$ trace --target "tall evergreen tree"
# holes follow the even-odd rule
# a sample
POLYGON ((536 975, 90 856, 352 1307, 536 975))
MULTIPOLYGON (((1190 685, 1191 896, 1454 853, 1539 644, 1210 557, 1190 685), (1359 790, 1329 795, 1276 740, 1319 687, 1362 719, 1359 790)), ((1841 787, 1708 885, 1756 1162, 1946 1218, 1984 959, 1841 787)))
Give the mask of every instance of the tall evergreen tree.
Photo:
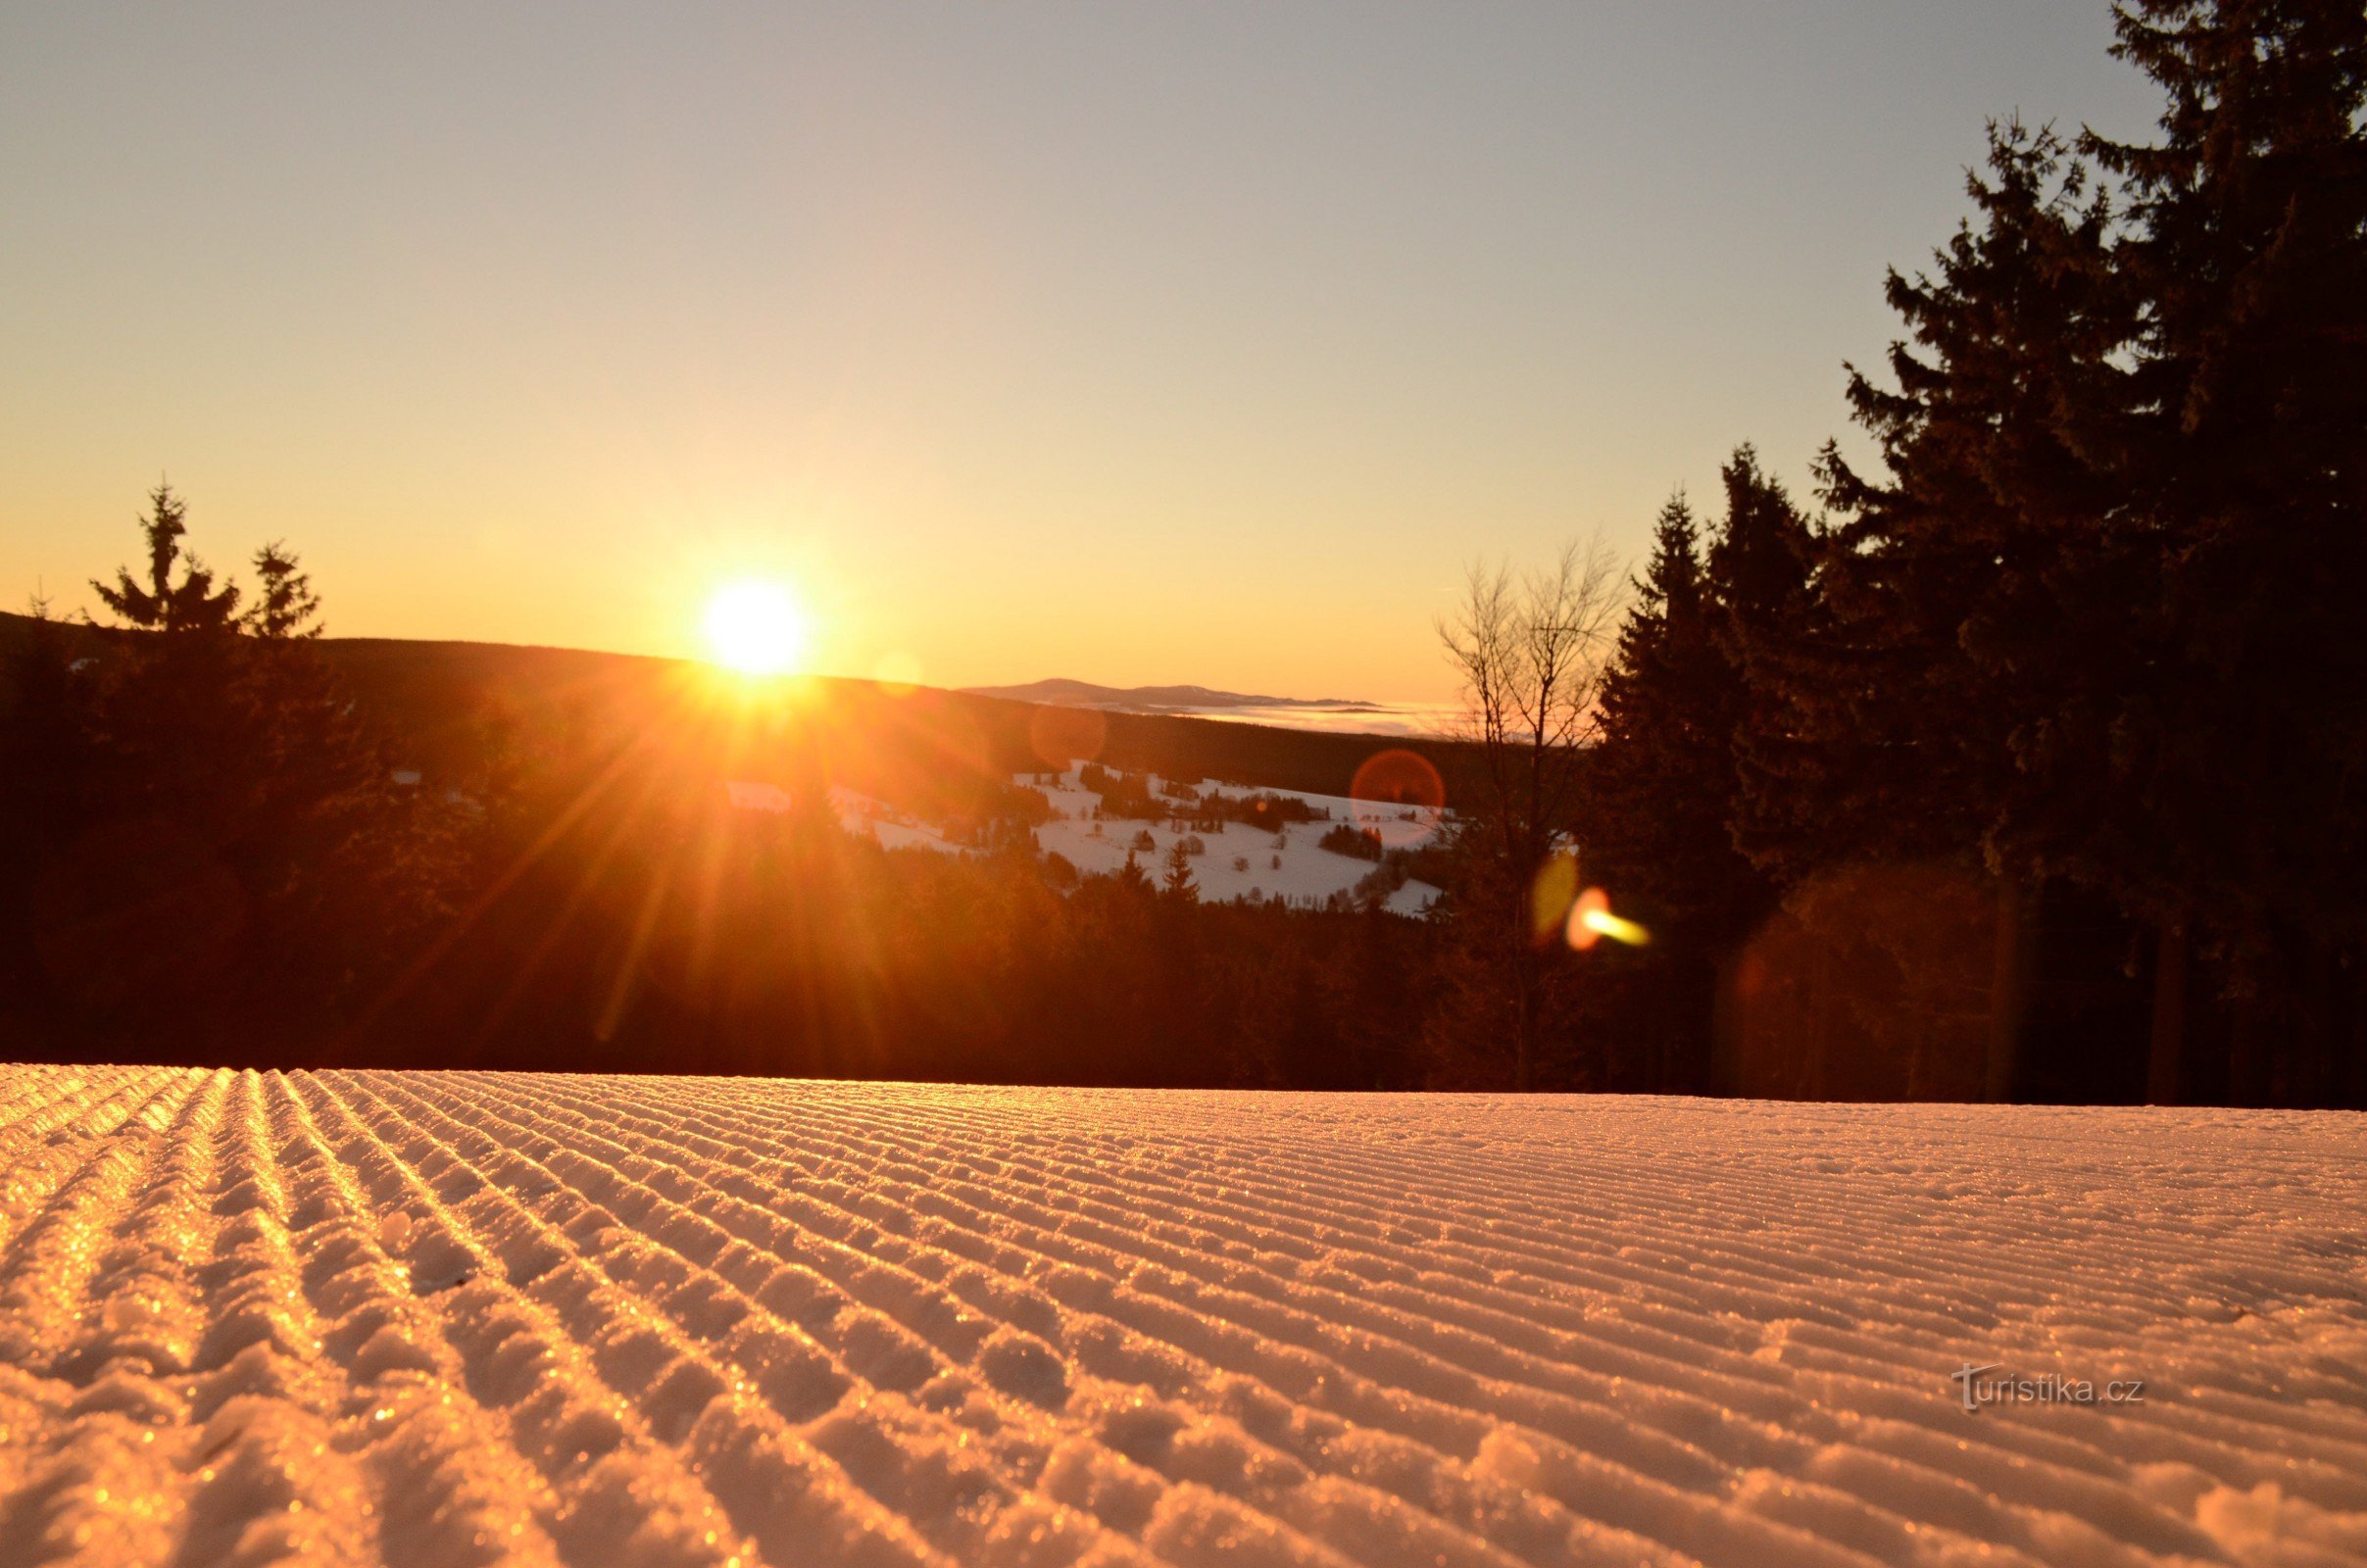
POLYGON ((2141 308, 2129 436, 2115 466, 2128 494, 2119 578, 2141 582, 2158 624, 2155 679, 2133 687, 2096 714, 2140 837, 2095 868, 2127 900, 2157 914, 2171 943, 2192 930, 2232 964, 2239 991, 2274 994, 2324 1054, 2326 980, 2367 938, 2367 822, 2355 786, 2367 761, 2367 644, 2357 610, 2367 570, 2367 11, 2343 0, 2132 0, 2118 9, 2116 53, 2154 79, 2168 96, 2157 140, 2135 144, 2090 135, 2084 148, 2128 186, 2132 228, 2113 258, 2141 308))
POLYGON ((1875 437, 1886 474, 1862 476, 1829 444, 1819 463, 1827 502, 1841 519, 1819 567, 1829 656, 1784 693, 1823 761, 1794 814, 1850 825, 1860 851, 1922 856, 1983 850, 2007 858, 2028 848, 1993 842, 2008 798, 2014 755, 2060 703, 2078 671, 2109 670, 2128 632, 2102 606, 2068 603, 2066 564, 2093 556, 2112 495, 2111 479, 2086 457, 2071 412, 2095 407, 2092 389, 2113 379, 2107 357, 2127 336, 2127 318, 2102 263, 2110 213, 2059 137, 2013 122, 1992 125, 1987 170, 1967 178, 1980 222, 1962 224, 1928 274, 1889 274, 1885 293, 1909 333, 1888 356, 1894 389, 1851 368, 1847 391, 1857 422, 1875 437))
POLYGON ((1826 498, 1844 517, 1817 580, 1832 657, 1804 659, 1786 686, 1810 764, 1789 782, 1793 820, 1837 825, 1893 854, 1980 845, 2006 888, 2060 875, 2159 928, 2152 1093, 2175 1094, 2191 939, 2235 991, 2278 998, 2327 1054, 2329 977, 2367 936, 2367 825, 2349 785, 2367 763, 2367 648, 2354 609, 2367 567, 2367 14, 2339 0, 2136 0, 2117 9, 2118 53, 2153 76, 2169 98, 2156 143, 2081 137, 2078 158, 2051 132, 2000 126, 1972 191, 1978 212, 1925 276, 1889 282, 1911 340, 1892 353, 1893 389, 1851 372, 1854 413, 1881 445, 1887 477, 1868 481, 1827 450, 1826 498), (2085 159, 2118 181, 2125 213, 2091 190, 2085 159))
POLYGON ((1653 1030, 1664 1048, 1659 1075, 1665 1087, 1706 1087, 1719 970, 1765 902, 1765 879, 1735 849, 1731 833, 1736 788, 1734 739, 1743 696, 1739 674, 1718 645, 1699 525, 1681 491, 1664 506, 1655 523, 1652 549, 1603 685, 1601 741, 1591 761, 1588 823, 1583 846, 1586 877, 1606 887, 1656 933, 1651 950, 1619 958, 1643 978, 1653 1030))
POLYGON ((1848 391, 1856 419, 1877 440, 1885 476, 1861 476, 1830 444, 1819 461, 1826 500, 1840 518, 1819 561, 1815 634, 1774 677, 1798 733, 1800 766, 1767 793, 1762 815, 1826 861, 1854 857, 1958 863, 1994 871, 1998 927, 1986 1084, 1994 1098, 2011 1093, 2044 878, 2077 866, 2114 812, 2113 791, 2100 764, 2037 766, 2061 745, 2063 719, 2143 674, 2142 597, 2114 591, 2093 564, 2104 559, 2116 482, 2092 453, 2111 448, 2120 374, 2110 357, 2129 337, 2130 311, 2106 262, 2111 212, 2059 136, 2012 122, 1991 125, 1987 168, 1967 178, 1978 220, 1962 223, 1928 274, 1890 273, 1885 292, 1909 332, 1889 354, 1892 388, 1851 368, 1848 391))
POLYGON ((1796 876, 1814 859, 1798 846, 1796 824, 1775 807, 1811 762, 1811 742, 1798 710, 1803 665, 1818 645, 1824 613, 1812 591, 1821 540, 1781 484, 1761 470, 1751 446, 1740 446, 1721 472, 1727 510, 1706 550, 1710 638, 1730 673, 1734 718, 1730 738, 1728 832, 1735 847, 1781 878, 1796 876))
POLYGON ((455 878, 461 808, 440 793, 401 785, 312 641, 319 604, 292 552, 273 544, 256 557, 264 594, 243 618, 237 591, 185 553, 186 507, 161 485, 141 525, 149 556, 144 582, 124 568, 99 594, 122 626, 93 644, 93 667, 64 689, 40 661, 19 672, 16 738, 61 689, 73 700, 64 721, 81 747, 46 746, 34 768, 53 782, 80 756, 74 809, 26 858, 34 946, 64 1014, 133 1049, 194 1051, 244 1026, 318 1037, 442 909, 455 878))
POLYGON ((1654 550, 1603 682, 1601 742, 1590 762, 1590 819, 1582 844, 1588 879, 1601 881, 1658 933, 1650 952, 1618 961, 1643 978, 1667 1051, 1659 1075, 1701 1085, 1707 1072, 1716 1007, 1732 958, 1770 909, 1795 858, 1769 852, 1761 800, 1778 768, 1797 768, 1800 747, 1777 678, 1794 673, 1814 615, 1811 573, 1819 540, 1805 518, 1746 443, 1721 470, 1726 511, 1704 547, 1690 508, 1680 495, 1664 508, 1655 526, 1654 550))

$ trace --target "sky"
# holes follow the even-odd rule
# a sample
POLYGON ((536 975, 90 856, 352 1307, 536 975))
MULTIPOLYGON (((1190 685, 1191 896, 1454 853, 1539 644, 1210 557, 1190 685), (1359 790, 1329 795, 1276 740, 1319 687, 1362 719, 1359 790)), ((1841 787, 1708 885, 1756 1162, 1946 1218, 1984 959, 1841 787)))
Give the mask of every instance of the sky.
POLYGON ((185 496, 198 552, 225 567, 278 537, 302 553, 336 634, 479 639, 696 656, 703 607, 719 584, 749 576, 789 582, 814 614, 816 668, 954 685, 1070 678, 1419 703, 1454 694, 1433 629, 1474 560, 1535 561, 1595 532, 1633 560, 1672 486, 1706 501, 1738 441, 1800 490, 1815 448, 1847 430, 1843 362, 1876 363, 1897 329, 1880 297, 1886 266, 1918 267, 1967 208, 1961 185, 1993 115, 2142 134, 2156 111, 2145 81, 2110 58, 2103 0, 1659 0, 1632 5, 1297 4, 116 6, 27 3, 0 7, 0 601, 96 609, 85 582, 137 553, 136 513, 161 475, 185 496))

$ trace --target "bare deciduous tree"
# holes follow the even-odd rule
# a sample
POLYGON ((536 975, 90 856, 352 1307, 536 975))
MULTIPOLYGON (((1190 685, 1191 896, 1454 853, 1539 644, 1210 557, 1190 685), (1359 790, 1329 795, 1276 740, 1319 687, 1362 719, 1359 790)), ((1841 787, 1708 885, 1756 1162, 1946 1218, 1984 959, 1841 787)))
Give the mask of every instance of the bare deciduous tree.
POLYGON ((1464 685, 1459 736, 1479 748, 1490 797, 1482 811, 1503 862, 1524 877, 1534 872, 1571 823, 1580 749, 1596 735, 1598 699, 1625 598, 1626 574, 1606 544, 1599 537, 1565 546, 1552 566, 1516 573, 1507 565, 1472 564, 1457 612, 1438 623, 1438 633, 1464 685))
POLYGON ((1626 572, 1605 543, 1599 538, 1567 545, 1549 566, 1515 573, 1508 565, 1472 564, 1458 609, 1438 622, 1438 634, 1463 684, 1459 735, 1478 751, 1485 799, 1464 805, 1464 844, 1475 875, 1465 918, 1475 921, 1473 958, 1495 975, 1512 1047, 1513 1087, 1531 1089, 1550 998, 1549 956, 1538 949, 1530 890, 1534 879, 1575 825, 1583 749, 1596 735, 1600 690, 1625 599, 1626 572))

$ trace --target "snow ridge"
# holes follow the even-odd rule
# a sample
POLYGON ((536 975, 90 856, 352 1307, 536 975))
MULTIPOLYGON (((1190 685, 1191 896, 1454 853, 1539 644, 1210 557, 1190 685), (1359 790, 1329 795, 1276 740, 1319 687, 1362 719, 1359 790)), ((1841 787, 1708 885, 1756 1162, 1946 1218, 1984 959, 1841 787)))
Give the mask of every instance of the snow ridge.
POLYGON ((0 1563, 1123 1564, 2367 1563, 2367 1131, 2345 1115, 1060 1091, 737 1080, 0 1067, 0 1563), (2019 1377, 2145 1381, 2142 1402, 1961 1405, 1956 1370, 1993 1362, 2019 1377))

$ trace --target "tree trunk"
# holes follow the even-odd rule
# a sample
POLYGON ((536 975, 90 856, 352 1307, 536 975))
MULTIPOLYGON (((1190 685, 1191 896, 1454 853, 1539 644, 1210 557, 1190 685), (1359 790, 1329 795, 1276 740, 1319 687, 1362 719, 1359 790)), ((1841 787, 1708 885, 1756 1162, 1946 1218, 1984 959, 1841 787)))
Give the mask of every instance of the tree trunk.
POLYGON ((1720 951, 1713 961, 1709 1054, 1704 1093, 1723 1098, 1738 1098, 1743 1094, 1741 1059, 1741 1000, 1738 994, 1744 952, 1738 948, 1720 951))
POLYGON ((2145 1102, 2152 1104, 2174 1104, 2179 1102, 2181 1065, 2186 1026, 2189 958, 2188 933, 2183 917, 2164 920, 2158 934, 2145 1102))
POLYGON ((1983 1096, 1993 1103, 2010 1100, 2016 1081, 2027 1004, 2039 904, 2038 890, 2018 875, 2009 872, 1997 879, 1996 938, 1983 1096))
POLYGON ((1533 956, 1524 950, 1517 957, 1516 986, 1516 1026, 1515 1092, 1526 1095, 1533 1089, 1533 1068, 1537 1006, 1533 956))
POLYGON ((2229 1103, 2250 1107, 2263 1103, 2266 1098, 2267 1078, 2263 1033, 2262 1007, 2256 992, 2247 989, 2231 1000, 2229 1010, 2229 1103))
POLYGON ((2348 1018, 2346 1060, 2336 1103, 2346 1108, 2367 1110, 2367 967, 2358 963, 2356 950, 2352 950, 2352 961, 2348 966, 2349 983, 2347 987, 2348 1018))

